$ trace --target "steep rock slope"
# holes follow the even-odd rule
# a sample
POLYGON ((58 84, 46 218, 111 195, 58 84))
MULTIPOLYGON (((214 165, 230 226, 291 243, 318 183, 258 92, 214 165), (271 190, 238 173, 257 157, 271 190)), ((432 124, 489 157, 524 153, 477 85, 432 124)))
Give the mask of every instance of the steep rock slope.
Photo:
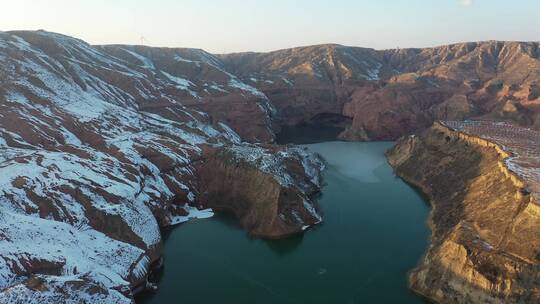
POLYGON ((418 136, 411 136, 401 139, 393 150, 388 152, 388 159, 398 175, 419 188, 429 197, 433 208, 429 222, 432 229, 431 245, 419 265, 410 275, 410 283, 413 290, 440 303, 539 303, 540 296, 540 207, 536 185, 540 180, 538 161, 540 157, 537 149, 528 155, 522 147, 535 147, 529 141, 539 140, 540 132, 498 123, 454 122, 444 124, 438 123, 418 136))
MULTIPOLYGON (((322 166, 318 158, 292 149, 242 143, 242 139, 256 142, 271 140, 273 135, 268 124, 270 108, 263 94, 220 68, 214 57, 198 50, 156 50, 125 46, 93 47, 80 40, 39 30, 35 32, 0 32, 0 246, 0 303, 132 303, 132 290, 144 287, 149 269, 160 260, 162 245, 160 227, 178 224, 191 218, 212 216, 212 210, 198 210, 212 206, 212 199, 203 199, 207 185, 201 182, 208 172, 200 168, 200 161, 221 153, 228 164, 249 164, 251 172, 266 177, 265 181, 275 187, 275 181, 288 172, 298 177, 287 184, 279 184, 275 191, 295 193, 294 199, 278 201, 289 206, 252 215, 250 224, 280 216, 290 219, 297 213, 318 216, 311 194, 318 192, 318 173, 322 166), (227 105, 219 116, 202 112, 214 102, 227 105), (258 119, 260 124, 249 130, 240 120, 247 116, 258 119), (254 161, 250 149, 256 149, 265 159, 264 163, 254 161), (186 64, 196 71, 201 68, 214 76, 201 72, 197 81, 186 64), (229 127, 229 122, 242 136, 229 127), (270 169, 265 163, 275 164, 270 169)), ((295 221, 290 220, 263 230, 250 226, 245 228, 261 236, 277 237, 302 231, 315 221, 304 215, 295 221)), ((242 206, 228 206, 232 211, 259 203, 259 197, 248 197, 242 206)), ((226 173, 215 172, 216 179, 226 173)), ((268 204, 279 204, 269 199, 268 204)))
POLYGON ((277 109, 276 121, 277 125, 293 125, 318 122, 322 114, 328 113, 341 115, 351 118, 352 122, 341 137, 352 140, 395 139, 412 131, 429 127, 437 119, 459 119, 476 117, 511 121, 536 128, 540 127, 540 52, 538 43, 488 41, 475 43, 465 43, 425 49, 400 49, 380 51, 336 45, 323 45, 282 50, 268 53, 246 53, 219 55, 226 67, 246 82, 256 87, 266 94, 277 109))
POLYGON ((322 218, 309 200, 318 193, 321 182, 320 173, 324 166, 319 158, 309 154, 302 148, 291 147, 287 149, 274 146, 266 146, 244 145, 217 150, 213 149, 197 166, 200 173, 201 200, 204 205, 219 211, 227 211, 232 213, 239 219, 242 226, 254 235, 275 238, 298 233, 299 229, 304 230, 310 226, 321 222, 322 218))
MULTIPOLYGON (((200 49, 164 48, 156 48, 141 46, 108 45, 97 47, 109 54, 138 66, 157 71, 157 77, 165 78, 173 84, 175 88, 166 88, 165 93, 181 91, 182 103, 190 108, 199 110, 209 114, 212 120, 224 122, 238 133, 243 140, 261 142, 272 142, 273 136, 271 117, 275 110, 265 95, 254 87, 241 81, 234 75, 228 72, 221 61, 216 57, 200 49)), ((148 99, 142 106, 143 109, 154 109, 168 106, 148 99)))
POLYGON ((355 87, 362 87, 380 79, 381 60, 374 49, 352 48, 336 45, 318 45, 277 51, 268 53, 244 53, 220 55, 226 67, 246 82, 258 88, 266 94, 277 109, 276 121, 278 125, 293 125, 316 122, 321 114, 332 114, 341 115, 343 106, 349 99, 351 94, 355 87))

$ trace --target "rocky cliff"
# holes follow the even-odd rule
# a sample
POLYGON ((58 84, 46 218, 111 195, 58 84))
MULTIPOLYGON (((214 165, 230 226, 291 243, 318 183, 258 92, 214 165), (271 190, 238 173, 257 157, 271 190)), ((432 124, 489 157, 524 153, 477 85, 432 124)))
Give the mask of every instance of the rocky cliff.
POLYGON ((276 146, 264 147, 252 145, 243 145, 208 152, 198 165, 201 204, 217 211, 224 211, 234 214, 239 220, 241 225, 253 235, 268 238, 277 238, 302 232, 312 225, 318 224, 322 219, 315 206, 309 201, 320 191, 321 181, 320 173, 324 166, 321 160, 316 156, 310 154, 301 148, 292 148, 284 149, 276 146))
POLYGON ((178 224, 193 218, 212 216, 212 208, 227 210, 237 214, 247 231, 262 237, 280 237, 299 232, 320 220, 312 197, 319 189, 318 175, 322 165, 316 157, 298 149, 261 144, 274 139, 270 119, 273 109, 264 94, 224 70, 217 58, 201 50, 177 49, 157 49, 128 46, 94 47, 78 39, 39 30, 35 32, 0 32, 0 208, 0 303, 131 303, 134 290, 144 288, 149 270, 160 261, 163 247, 160 228, 178 224), (230 194, 230 201, 217 201, 217 195, 229 187, 239 190, 230 194), (271 189, 272 195, 263 199, 256 188, 271 189), (242 195, 240 186, 248 189, 239 205, 235 200, 242 195))
POLYGON ((441 303, 539 303, 540 297, 540 208, 535 185, 540 179, 538 173, 540 156, 534 147, 538 145, 539 132, 500 123, 453 122, 443 124, 438 122, 418 136, 409 136, 399 140, 395 148, 388 152, 388 159, 398 175, 427 195, 433 207, 429 221, 432 230, 431 245, 418 266, 410 275, 410 284, 413 290, 428 298, 441 303), (531 148, 528 154, 521 148, 531 148))
POLYGON ((277 126, 316 123, 322 114, 338 114, 353 120, 340 137, 351 140, 370 140, 393 139, 430 126, 435 120, 444 119, 486 118, 511 121, 536 128, 540 127, 540 52, 538 43, 487 41, 486 42, 464 43, 425 49, 411 49, 377 50, 337 45, 322 45, 296 48, 266 53, 245 53, 220 55, 223 65, 244 81, 264 92, 277 109, 275 120, 277 126))

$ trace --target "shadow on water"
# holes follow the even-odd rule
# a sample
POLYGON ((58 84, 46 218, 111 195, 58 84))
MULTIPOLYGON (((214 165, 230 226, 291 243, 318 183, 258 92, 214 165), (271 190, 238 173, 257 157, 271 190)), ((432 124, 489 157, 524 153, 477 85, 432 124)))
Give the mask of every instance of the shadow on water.
POLYGON ((344 128, 331 126, 327 126, 321 127, 320 125, 310 124, 302 124, 304 125, 290 126, 283 126, 280 131, 276 136, 276 143, 281 144, 311 144, 321 142, 332 141, 337 139, 339 134, 344 130, 344 128))
POLYGON ((291 254, 301 246, 303 239, 303 235, 298 235, 300 236, 295 236, 290 238, 279 240, 264 240, 265 244, 275 253, 279 256, 285 256, 291 254))
POLYGON ((266 244, 271 250, 279 256, 284 256, 293 252, 298 249, 302 242, 303 238, 303 234, 294 236, 288 238, 276 240, 272 240, 258 239, 247 234, 242 228, 238 221, 234 215, 230 213, 216 213, 212 220, 214 220, 225 226, 229 229, 233 229, 238 231, 245 235, 245 238, 250 242, 262 242, 266 244))
POLYGON ((213 220, 218 222, 230 229, 236 229, 241 230, 242 228, 239 222, 233 213, 224 211, 219 211, 221 212, 216 212, 214 216, 212 218, 213 220))
POLYGON ((309 144, 333 141, 338 139, 339 134, 343 132, 353 122, 350 118, 334 113, 320 113, 303 123, 291 126, 281 126, 281 130, 276 136, 276 143, 281 144, 309 144))

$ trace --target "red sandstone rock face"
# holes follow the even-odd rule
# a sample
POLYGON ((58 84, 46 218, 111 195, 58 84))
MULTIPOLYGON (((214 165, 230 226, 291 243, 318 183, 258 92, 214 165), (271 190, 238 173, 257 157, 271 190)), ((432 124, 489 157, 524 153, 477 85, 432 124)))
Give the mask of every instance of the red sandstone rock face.
MULTIPOLYGON (((206 149, 237 152, 231 162, 248 162, 253 173, 261 170, 271 184, 282 176, 291 176, 293 171, 285 162, 305 163, 294 172, 296 177, 290 184, 277 186, 275 191, 291 191, 302 194, 305 201, 282 200, 293 208, 280 210, 284 217, 293 217, 292 211, 318 216, 310 198, 320 185, 313 184, 303 192, 302 178, 319 176, 320 162, 305 162, 310 158, 309 154, 263 146, 242 144, 242 140, 256 142, 272 140, 270 117, 273 110, 264 94, 223 70, 217 58, 199 50, 154 49, 124 46, 93 47, 77 39, 47 32, 0 32, 0 189, 0 302, 48 303, 55 302, 130 303, 132 289, 145 283, 150 266, 160 258, 162 249, 160 227, 178 224, 191 218, 212 216, 211 210, 197 210, 200 205, 212 206, 212 200, 202 200, 201 170, 196 164, 206 157, 206 149), (264 163, 252 159, 252 150, 259 150, 264 163)), ((306 215, 289 230, 262 229, 258 235, 282 236, 312 223, 306 215)), ((252 218, 253 223, 263 220, 260 213, 252 218)), ((257 204, 256 197, 245 204, 257 204)))
POLYGON ((352 124, 341 136, 353 140, 395 139, 412 131, 430 126, 434 120, 441 119, 485 118, 512 121, 537 128, 540 126, 540 103, 538 86, 540 79, 540 53, 538 43, 500 42, 466 43, 432 48, 377 51, 373 50, 335 45, 325 45, 290 49, 267 53, 240 53, 220 56, 228 69, 266 94, 277 109, 277 125, 293 125, 308 121, 322 113, 341 113, 354 119, 352 124))

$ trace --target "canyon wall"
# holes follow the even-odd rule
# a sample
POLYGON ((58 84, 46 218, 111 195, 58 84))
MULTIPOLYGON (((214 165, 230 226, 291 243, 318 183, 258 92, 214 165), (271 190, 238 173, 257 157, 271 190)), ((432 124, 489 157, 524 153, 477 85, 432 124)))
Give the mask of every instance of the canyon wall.
POLYGON ((225 67, 244 81, 264 92, 277 110, 274 118, 276 126, 305 124, 312 122, 323 113, 338 114, 351 119, 340 138, 350 140, 394 140, 404 135, 427 128, 435 121, 474 118, 510 121, 536 128, 540 128, 540 54, 538 42, 524 42, 484 41, 480 42, 462 43, 431 48, 379 50, 330 44, 294 48, 265 53, 245 53, 218 55, 225 67))
POLYGON ((231 213, 239 219, 241 225, 253 235, 265 238, 279 238, 300 233, 312 225, 320 223, 322 219, 317 206, 312 204, 311 200, 318 194, 321 186, 321 178, 320 173, 324 166, 320 159, 301 148, 292 148, 286 149, 275 147, 267 149, 256 146, 241 146, 228 149, 208 152, 203 159, 197 165, 199 174, 200 196, 201 204, 214 210, 231 213))
POLYGON ((418 135, 401 138, 387 156, 397 175, 423 192, 428 198, 432 206, 429 224, 432 230, 431 243, 425 255, 409 277, 411 288, 418 293, 439 303, 538 303, 540 299, 540 212, 540 206, 528 189, 527 182, 508 168, 506 161, 511 154, 495 143, 476 136, 454 130, 436 122, 432 127, 418 135))

